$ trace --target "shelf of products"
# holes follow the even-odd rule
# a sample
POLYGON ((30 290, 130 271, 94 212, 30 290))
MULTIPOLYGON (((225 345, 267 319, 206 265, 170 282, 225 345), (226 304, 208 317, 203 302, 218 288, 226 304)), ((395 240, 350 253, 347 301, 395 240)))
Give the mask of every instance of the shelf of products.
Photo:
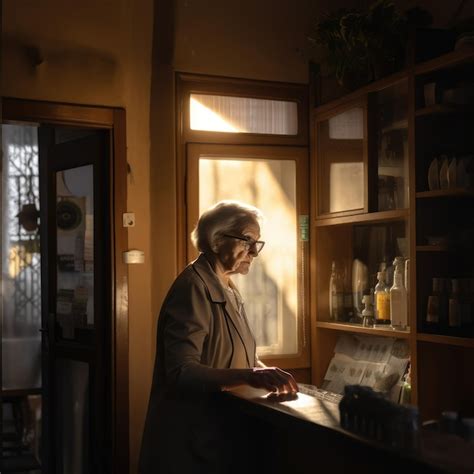
POLYGON ((474 76, 474 52, 447 54, 376 84, 335 102, 333 110, 330 103, 314 111, 315 146, 313 156, 312 187, 312 265, 311 269, 313 338, 313 384, 322 384, 338 339, 344 334, 393 337, 407 341, 412 365, 412 403, 418 404, 423 418, 439 415, 440 411, 450 409, 474 416, 474 383, 465 383, 474 365, 474 223, 472 211, 474 204, 474 134, 466 134, 465 130, 474 128, 474 81, 466 79, 474 76), (389 327, 369 327, 375 318, 386 317, 386 305, 394 304, 389 295, 398 271, 398 294, 403 294, 404 324, 395 331, 389 327), (445 380, 464 393, 451 394, 452 390, 436 390, 445 380), (449 373, 449 360, 456 364, 456 370, 449 373), (373 308, 377 300, 382 306, 373 308))

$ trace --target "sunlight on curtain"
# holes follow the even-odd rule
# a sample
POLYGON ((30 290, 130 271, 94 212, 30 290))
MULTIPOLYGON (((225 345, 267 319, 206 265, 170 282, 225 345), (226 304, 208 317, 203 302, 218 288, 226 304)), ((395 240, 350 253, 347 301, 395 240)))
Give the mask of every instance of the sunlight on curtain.
POLYGON ((247 315, 257 341, 259 355, 288 354, 298 353, 297 330, 298 325, 297 252, 296 163, 292 160, 252 159, 232 159, 203 156, 199 162, 199 207, 200 213, 218 201, 225 199, 234 199, 256 206, 262 211, 265 217, 261 230, 261 239, 267 242, 260 256, 254 260, 250 273, 245 276, 236 276, 232 278, 243 295, 247 315))
POLYGON ((298 131, 297 108, 297 102, 251 98, 195 94, 191 94, 190 105, 190 126, 192 130, 203 130, 220 132, 265 134, 278 135, 297 135, 298 131))

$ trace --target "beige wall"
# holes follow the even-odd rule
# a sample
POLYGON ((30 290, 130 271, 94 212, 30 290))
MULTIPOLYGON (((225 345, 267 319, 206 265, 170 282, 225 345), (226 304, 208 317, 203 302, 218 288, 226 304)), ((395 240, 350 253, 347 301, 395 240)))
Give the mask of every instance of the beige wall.
POLYGON ((176 70, 190 72, 276 81, 306 83, 308 79, 308 59, 312 55, 306 39, 315 16, 329 9, 359 4, 360 0, 187 0, 176 0, 176 41, 174 63, 176 70))
POLYGON ((146 264, 129 267, 130 395, 130 432, 132 463, 137 454, 152 369, 153 336, 151 332, 152 318, 150 289, 151 267, 150 258, 149 131, 149 111, 153 9, 153 0, 30 0, 3 0, 3 83, 2 92, 4 96, 74 103, 125 107, 127 115, 127 158, 132 170, 128 183, 128 210, 136 213, 137 227, 129 229, 129 247, 145 250, 146 264))

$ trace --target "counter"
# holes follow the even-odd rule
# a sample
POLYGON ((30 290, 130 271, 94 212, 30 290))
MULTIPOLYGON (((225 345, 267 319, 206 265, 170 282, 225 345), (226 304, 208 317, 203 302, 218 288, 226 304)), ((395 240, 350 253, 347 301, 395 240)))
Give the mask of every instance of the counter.
POLYGON ((264 391, 247 387, 240 387, 224 395, 230 408, 257 422, 257 427, 248 435, 258 437, 263 443, 261 453, 271 451, 271 462, 268 467, 272 473, 301 473, 330 471, 332 473, 400 473, 409 469, 419 473, 445 473, 472 474, 474 470, 474 443, 468 443, 459 438, 423 431, 420 442, 420 450, 416 453, 403 452, 361 437, 339 427, 339 412, 337 403, 301 393, 296 400, 282 402, 270 401, 264 391))

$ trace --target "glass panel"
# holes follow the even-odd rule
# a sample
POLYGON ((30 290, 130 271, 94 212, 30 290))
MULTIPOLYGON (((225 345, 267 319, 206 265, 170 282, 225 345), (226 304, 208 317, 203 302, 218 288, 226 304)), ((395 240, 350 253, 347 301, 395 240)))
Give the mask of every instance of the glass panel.
POLYGON ((2 378, 1 382, 2 394, 2 459, 8 464, 8 458, 21 456, 25 472, 38 468, 39 450, 41 435, 41 339, 39 330, 41 326, 41 274, 39 216, 39 181, 37 128, 32 126, 2 125, 2 233, 1 256, 2 279, 1 320, 2 378))
POLYGON ((408 95, 407 82, 403 81, 379 92, 375 93, 377 147, 378 155, 378 210, 382 211, 387 210, 405 208, 408 204, 408 138, 407 105, 408 95))
POLYGON ((4 230, 2 238, 2 271, 3 288, 2 307, 3 313, 2 336, 2 389, 29 389, 41 387, 41 340, 39 330, 41 326, 41 266, 39 248, 39 190, 37 129, 33 127, 10 125, 3 125, 2 130, 3 139, 2 214, 2 226, 4 230))
POLYGON ((89 419, 90 415, 89 404, 89 367, 87 363, 73 360, 57 359, 55 371, 56 389, 56 402, 54 406, 54 417, 56 425, 56 445, 57 472, 72 474, 89 474, 89 452, 90 438, 89 419))
POLYGON ((318 128, 318 153, 320 190, 319 195, 319 214, 323 214, 362 209, 364 208, 364 109, 358 106, 319 123, 318 128))
POLYGON ((286 160, 256 159, 225 159, 202 157, 199 162, 199 207, 201 212, 218 201, 225 199, 233 199, 252 204, 261 209, 265 216, 261 231, 262 240, 266 241, 265 248, 254 262, 250 273, 245 276, 239 275, 233 278, 244 298, 247 316, 257 341, 259 355, 280 354, 294 354, 298 352, 297 339, 298 304, 297 252, 296 166, 294 161, 286 160))
POLYGON ((195 94, 191 94, 190 101, 190 125, 192 130, 203 130, 220 132, 286 135, 298 135, 297 102, 251 98, 195 94))
POLYGON ((94 275, 93 220, 94 215, 93 200, 93 164, 63 171, 56 172, 56 198, 57 206, 56 213, 57 235, 57 301, 56 306, 57 320, 63 338, 70 339, 77 338, 77 329, 83 329, 92 328, 94 324, 94 294, 93 279, 94 275))

